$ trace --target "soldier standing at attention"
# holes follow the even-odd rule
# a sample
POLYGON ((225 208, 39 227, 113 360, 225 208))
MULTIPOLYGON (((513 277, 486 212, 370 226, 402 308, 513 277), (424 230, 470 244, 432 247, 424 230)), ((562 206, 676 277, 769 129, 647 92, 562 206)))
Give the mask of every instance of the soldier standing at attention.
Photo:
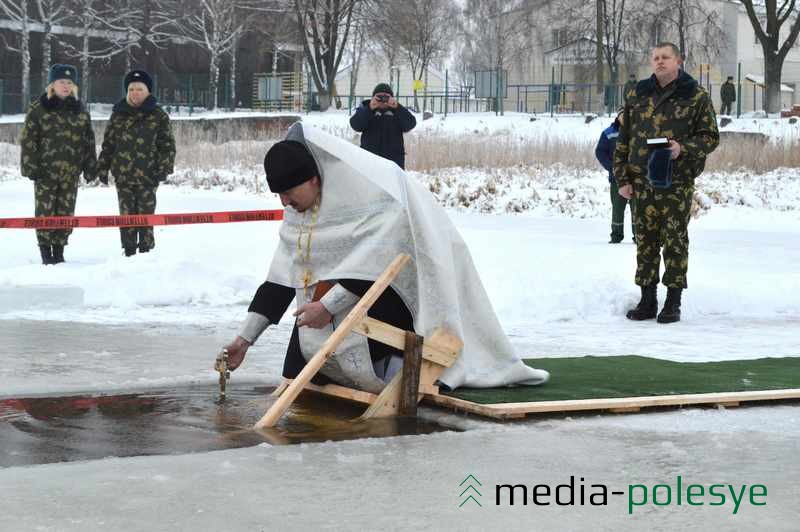
POLYGON ((687 287, 688 253, 688 230, 695 178, 703 172, 706 158, 719 144, 719 136, 715 114, 709 94, 681 68, 682 60, 677 46, 671 43, 661 43, 652 48, 650 60, 654 73, 650 78, 640 81, 625 107, 614 158, 614 175, 617 179, 620 194, 627 199, 634 198, 634 222, 636 230, 637 254, 636 284, 641 287, 641 299, 637 306, 626 314, 629 319, 638 321, 655 318, 657 310, 657 285, 659 281, 660 257, 663 252, 665 270, 661 281, 668 289, 665 304, 657 319, 660 324, 680 321, 681 291, 687 287), (648 147, 648 139, 668 138, 670 152, 666 162, 659 162, 648 147), (671 179, 664 181, 653 179, 655 174, 670 174, 671 179))
MULTIPOLYGON (((51 67, 45 93, 30 105, 20 139, 21 153, 21 174, 34 181, 35 205, 35 216, 74 216, 79 179, 82 172, 87 181, 94 179, 96 162, 95 139, 89 114, 78 99, 77 71, 73 66, 57 64, 51 67)), ((54 264, 64 262, 64 248, 67 244, 71 229, 55 230, 36 230, 37 238, 43 264, 54 264)))
MULTIPOLYGON (((154 214, 156 206, 156 192, 158 187, 173 171, 175 152, 175 142, 171 131, 169 117, 151 94, 153 82, 149 74, 141 70, 135 70, 128 73, 123 80, 127 96, 115 105, 105 134, 98 164, 98 175, 102 183, 107 184, 109 171, 114 175, 117 192, 120 214, 154 214)), ((155 245, 152 226, 144 227, 120 228, 122 246, 126 257, 150 251, 155 245)))
POLYGON ((722 103, 720 113, 722 115, 728 115, 732 114, 732 105, 736 100, 736 88, 733 82, 733 76, 728 76, 726 82, 723 83, 720 89, 720 95, 722 103))

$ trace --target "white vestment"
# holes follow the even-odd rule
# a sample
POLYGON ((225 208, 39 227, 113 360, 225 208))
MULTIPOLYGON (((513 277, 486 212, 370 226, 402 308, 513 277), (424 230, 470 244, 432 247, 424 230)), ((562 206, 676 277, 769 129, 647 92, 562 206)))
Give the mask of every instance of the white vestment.
MULTIPOLYGON (((548 380, 547 372, 527 367, 515 353, 494 312, 463 240, 444 210, 429 191, 392 162, 311 126, 295 123, 285 138, 305 143, 315 159, 322 179, 321 202, 315 219, 310 209, 302 214, 287 207, 280 230, 280 242, 269 271, 268 281, 298 289, 308 285, 309 291, 298 290, 298 296, 308 297, 317 281, 344 279, 375 280, 399 253, 408 253, 412 258, 391 285, 411 312, 416 333, 427 337, 439 326, 463 339, 464 348, 456 363, 442 374, 440 381, 449 387, 489 387, 519 384, 540 384, 548 380)), ((336 365, 346 371, 365 371, 363 376, 354 375, 349 381, 367 383, 374 376, 364 338, 351 333, 348 344, 335 353, 351 359, 336 365)), ((311 357, 333 329, 316 331, 304 326, 301 330, 301 350, 306 358, 311 357)))

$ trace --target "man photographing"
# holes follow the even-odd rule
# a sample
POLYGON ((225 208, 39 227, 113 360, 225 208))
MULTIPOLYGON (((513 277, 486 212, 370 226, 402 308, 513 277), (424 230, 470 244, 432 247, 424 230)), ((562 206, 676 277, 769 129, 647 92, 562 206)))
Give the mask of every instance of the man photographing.
POLYGON ((385 83, 380 83, 374 88, 372 98, 368 100, 364 100, 350 120, 351 127, 356 131, 361 133, 361 147, 377 155, 393 161, 401 168, 405 169, 405 154, 403 134, 413 129, 416 125, 416 119, 410 111, 398 103, 390 86, 385 83))
POLYGON ((666 301, 657 321, 662 324, 680 321, 681 292, 687 285, 688 255, 688 230, 695 178, 703 172, 706 158, 719 144, 719 134, 714 109, 709 95, 691 76, 681 69, 682 61, 678 48, 673 43, 661 43, 652 48, 650 60, 654 75, 639 82, 624 109, 614 159, 614 175, 617 179, 620 195, 627 199, 633 198, 637 248, 637 265, 635 281, 641 288, 641 301, 626 314, 629 319, 638 321, 656 318, 657 309, 657 288, 662 253, 665 269, 661 282, 668 288, 666 301))

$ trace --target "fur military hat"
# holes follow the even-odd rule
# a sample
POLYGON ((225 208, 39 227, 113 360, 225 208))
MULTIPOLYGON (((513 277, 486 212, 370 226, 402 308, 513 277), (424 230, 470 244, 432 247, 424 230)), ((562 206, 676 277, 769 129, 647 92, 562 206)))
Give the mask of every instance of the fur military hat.
POLYGON ((71 65, 63 64, 54 64, 50 69, 48 77, 48 84, 52 83, 60 79, 67 79, 78 85, 78 72, 76 68, 71 65))
POLYGON ((373 96, 379 93, 385 93, 394 96, 391 86, 385 83, 380 83, 375 86, 372 94, 373 96))
POLYGON ((125 75, 124 81, 124 87, 126 92, 127 92, 129 84, 134 82, 138 82, 142 83, 147 87, 148 91, 152 93, 153 82, 151 77, 146 71, 142 70, 134 70, 125 75))
POLYGON ((284 140, 274 144, 267 153, 264 160, 264 167, 269 188, 274 193, 282 193, 311 179, 319 174, 316 164, 313 157, 305 145, 296 141, 284 140))

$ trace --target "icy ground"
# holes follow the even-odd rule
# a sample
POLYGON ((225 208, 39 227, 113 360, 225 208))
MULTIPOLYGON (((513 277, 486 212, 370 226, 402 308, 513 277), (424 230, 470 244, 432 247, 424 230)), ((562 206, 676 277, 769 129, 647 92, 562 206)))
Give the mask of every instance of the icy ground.
MULTIPOLYGON (((180 456, 143 457, 0 469, 0 530, 472 530, 687 529, 796 530, 800 444, 800 405, 788 405, 727 410, 689 409, 642 415, 593 416, 502 424, 466 421, 467 432, 282 447, 260 447, 180 456), (743 505, 735 516, 730 506, 642 507, 629 516, 623 499, 612 496, 608 506, 494 506, 494 484, 568 483, 570 475, 624 490, 628 484, 674 483, 677 474, 698 483, 765 484, 769 489, 767 507, 743 505), (471 472, 483 483, 483 507, 459 507, 459 483, 471 472)), ((682 322, 670 326, 628 323, 623 314, 639 295, 632 281, 636 254, 633 244, 608 245, 608 219, 450 213, 469 246, 495 309, 520 353, 525 356, 640 354, 680 360, 716 360, 800 354, 800 220, 799 211, 717 205, 690 225, 691 261, 682 322)), ((66 250, 67 263, 50 268, 40 265, 33 231, 1 230, 0 245, 0 397, 140 389, 214 382, 210 365, 220 345, 232 337, 254 291, 265 275, 277 236, 277 223, 266 222, 156 228, 156 250, 133 258, 122 258, 116 229, 76 229, 66 250), (51 307, 31 305, 32 297, 50 299, 51 307)), ((236 191, 227 193, 165 186, 160 189, 158 213, 277 208, 277 198, 236 191)), ((238 382, 277 383, 289 325, 288 318, 262 339, 234 377, 238 382)), ((32 216, 32 184, 26 180, 0 181, 1 216, 32 216)), ((80 190, 76 214, 116 214, 116 197, 111 187, 80 190)), ((465 427, 464 419, 442 415, 443 421, 465 427)), ((606 201, 607 189, 596 200, 606 201)))

